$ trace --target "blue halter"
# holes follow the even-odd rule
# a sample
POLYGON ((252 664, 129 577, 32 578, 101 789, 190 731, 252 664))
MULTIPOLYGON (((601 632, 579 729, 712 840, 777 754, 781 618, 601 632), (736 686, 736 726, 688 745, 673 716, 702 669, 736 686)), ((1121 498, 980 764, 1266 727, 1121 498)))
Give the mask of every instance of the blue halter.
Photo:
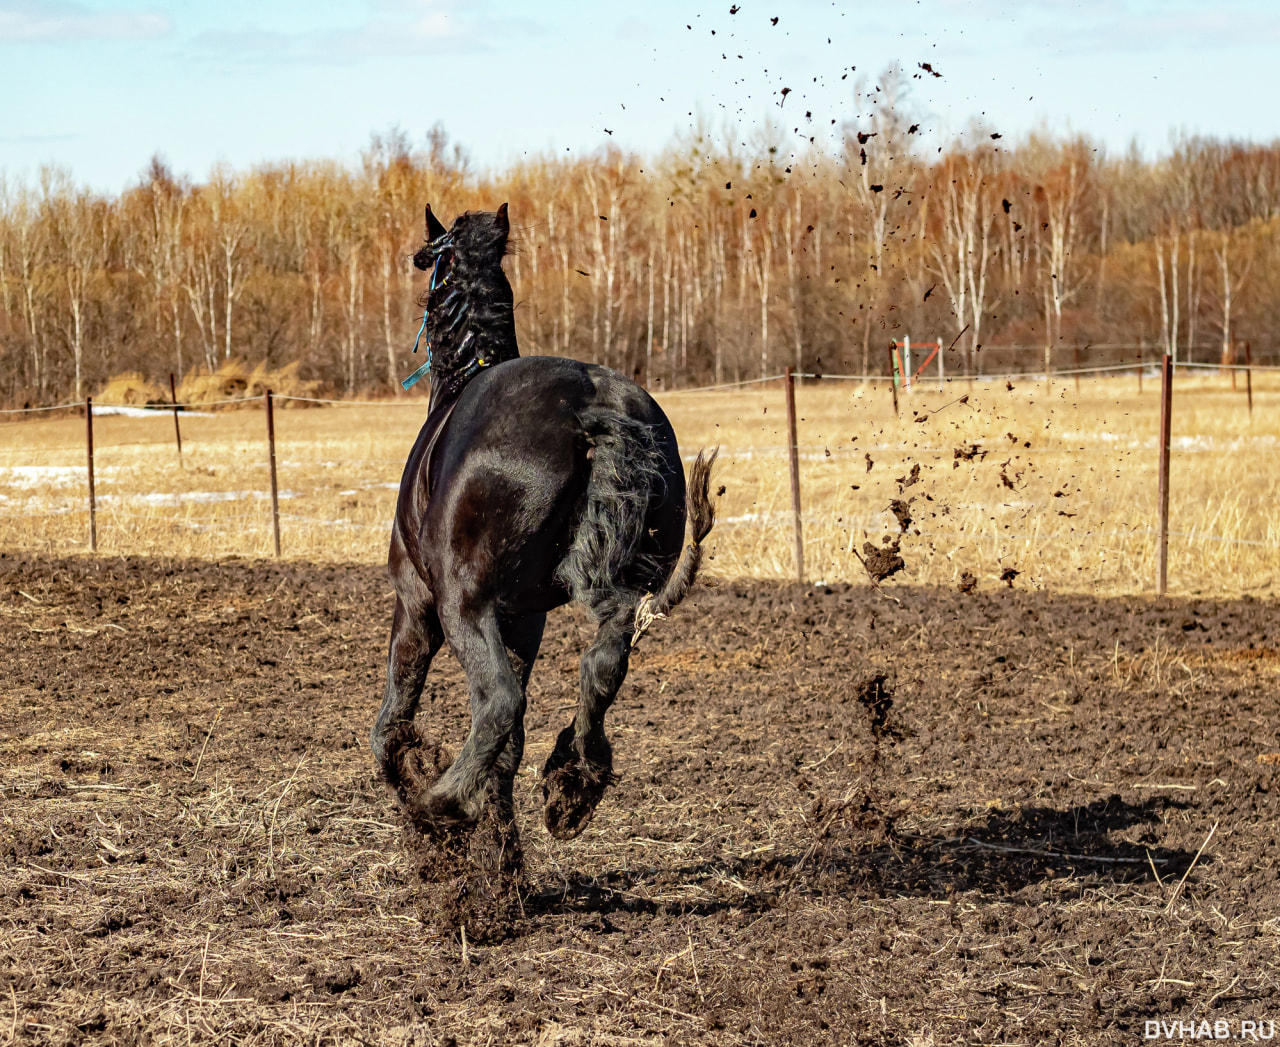
MULTIPOLYGON (((427 350, 427 360, 400 384, 407 391, 423 377, 430 372, 432 364, 432 350, 429 335, 426 346, 427 350)), ((428 318, 425 309, 422 322, 413 347, 413 354, 417 353, 419 344, 425 331, 428 318)))
MULTIPOLYGON (((431 372, 432 360, 432 348, 429 335, 427 341, 427 360, 408 377, 402 381, 402 388, 407 391, 423 377, 431 372)), ((440 283, 440 268, 445 256, 441 247, 434 264, 428 291, 434 291, 440 283)), ((422 323, 415 339, 412 351, 415 355, 426 328, 428 320, 428 310, 424 308, 422 323)))
MULTIPOLYGON (((427 360, 400 384, 406 391, 431 371, 433 359, 431 342, 429 333, 426 338, 427 360)), ((428 291, 434 291, 437 287, 448 283, 448 276, 440 280, 440 267, 444 257, 443 252, 438 255, 433 269, 428 291)), ((468 367, 461 377, 464 382, 489 363, 481 357, 477 357, 468 367)), ((416 354, 427 328, 428 312, 425 308, 421 325, 416 336, 412 352, 416 354)), ((462 348, 471 341, 473 334, 469 331, 462 343, 462 348)))

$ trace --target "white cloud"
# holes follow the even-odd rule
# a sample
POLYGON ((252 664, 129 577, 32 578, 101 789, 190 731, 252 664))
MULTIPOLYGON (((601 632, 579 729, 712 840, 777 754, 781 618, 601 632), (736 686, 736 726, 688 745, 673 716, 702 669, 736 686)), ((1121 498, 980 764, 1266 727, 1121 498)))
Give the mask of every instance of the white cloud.
POLYGON ((1158 12, 1142 13, 1124 13, 1116 17, 1070 27, 1065 30, 1063 45, 1133 53, 1142 53, 1166 47, 1175 47, 1201 51, 1206 49, 1237 48, 1245 44, 1273 43, 1280 38, 1280 14, 1260 10, 1184 9, 1169 8, 1158 12))
POLYGON ((0 0, 0 44, 27 43, 55 43, 80 40, 126 40, 151 39, 168 35, 173 30, 172 22, 166 15, 154 12, 121 10, 94 10, 82 4, 73 2, 37 2, 33 0, 0 0))
POLYGON ((1280 12, 1263 0, 1222 0, 1210 6, 1195 0, 940 0, 941 8, 954 18, 986 18, 985 32, 994 24, 1020 28, 1025 46, 1065 52, 1117 52, 1140 54, 1164 48, 1235 48, 1247 43, 1270 43, 1280 39, 1280 12))
POLYGON ((83 133, 69 133, 40 133, 9 135, 0 136, 0 145, 18 145, 25 146, 76 141, 86 137, 83 133))
POLYGON ((541 35, 543 28, 529 18, 492 15, 483 2, 466 6, 458 0, 374 0, 369 18, 348 29, 268 29, 250 25, 238 29, 209 31, 198 34, 189 41, 197 55, 223 61, 348 65, 389 57, 453 55, 490 52, 509 42, 527 40, 541 35))

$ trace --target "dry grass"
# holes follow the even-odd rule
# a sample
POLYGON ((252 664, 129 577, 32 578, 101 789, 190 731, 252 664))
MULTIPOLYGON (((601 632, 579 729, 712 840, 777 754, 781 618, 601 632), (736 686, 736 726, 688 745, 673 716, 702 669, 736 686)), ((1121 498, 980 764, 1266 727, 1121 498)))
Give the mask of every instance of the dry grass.
MULTIPOLYGON (((269 389, 280 395, 312 397, 316 395, 322 383, 299 378, 300 362, 294 362, 274 371, 261 362, 252 368, 239 359, 230 359, 213 371, 200 366, 189 372, 176 387, 178 402, 189 405, 206 405, 223 409, 236 408, 235 404, 225 402, 262 395, 269 389)), ((130 372, 115 376, 93 394, 96 404, 140 406, 171 403, 172 392, 168 386, 137 373, 130 372)))
MULTIPOLYGON (((269 389, 278 395, 310 397, 317 395, 322 383, 299 378, 300 362, 294 361, 277 370, 270 370, 262 362, 251 369, 239 359, 231 359, 214 371, 198 368, 188 374, 177 388, 178 402, 189 404, 207 404, 225 400, 264 395, 269 389)), ((113 402, 109 396, 103 395, 103 402, 113 402)))
MULTIPOLYGON (((862 581, 866 576, 855 552, 900 530, 888 504, 902 499, 914 521, 901 543, 907 569, 893 581, 951 585, 968 570, 981 586, 998 585, 1007 567, 1020 572, 1015 584, 1110 593, 1150 591, 1156 556, 1158 393, 1149 379, 1140 397, 1133 376, 1072 382, 952 383, 941 394, 931 385, 903 399, 901 418, 895 421, 887 388, 827 380, 797 390, 806 559, 809 579, 862 581), (977 444, 977 455, 959 460, 955 451, 977 444), (919 481, 902 486, 918 464, 919 481)), ((225 557, 268 555, 271 543, 264 412, 257 407, 205 417, 183 416, 184 461, 178 463, 170 418, 96 418, 100 551, 225 557)), ((1280 382, 1272 374, 1255 380, 1253 419, 1226 378, 1179 378, 1174 408, 1169 578, 1174 593, 1272 592, 1280 574, 1280 382)), ((420 399, 409 403, 282 411, 277 418, 283 545, 287 556, 323 561, 381 560, 402 464, 424 414, 420 399)), ((722 576, 788 577, 794 574, 782 390, 770 387, 729 392, 669 394, 661 397, 687 453, 713 442, 723 446, 717 478, 725 486, 711 569, 722 576)), ((0 547, 66 551, 87 546, 83 418, 62 417, 0 425, 0 547), (52 466, 34 474, 13 469, 52 466)))
MULTIPOLYGON (((1007 566, 1021 572, 1017 584, 1113 593, 1150 590, 1155 576, 1158 470, 1159 386, 1148 380, 1139 398, 1135 378, 1084 381, 1078 396, 1073 383, 996 382, 927 387, 902 400, 901 418, 895 421, 888 389, 828 382, 798 390, 798 405, 806 563, 811 580, 863 580, 866 576, 853 551, 900 531, 889 502, 909 499, 914 522, 902 542, 906 581, 952 585, 968 570, 983 584, 996 584, 1007 566), (955 454, 976 444, 979 452, 967 461, 955 454), (920 480, 903 488, 916 464, 920 480)), ((1169 578, 1175 593, 1265 591, 1280 581, 1280 382, 1256 389, 1252 421, 1241 393, 1231 394, 1228 380, 1179 378, 1174 402, 1169 578)), ((794 569, 783 399, 779 390, 768 389, 746 393, 675 395, 666 400, 683 443, 722 442, 721 479, 727 485, 714 565, 725 575, 792 576, 794 569)))
MULTIPOLYGON (((542 830, 537 770, 570 712, 589 623, 576 612, 553 615, 528 705, 529 745, 515 791, 529 871, 526 926, 510 941, 464 944, 414 879, 386 796, 374 780, 363 736, 375 704, 389 603, 381 570, 290 565, 22 558, 0 564, 0 651, 14 681, 0 707, 0 887, 7 906, 0 962, 0 1042, 19 1044, 584 1044, 1058 1043, 1064 1047, 1140 1041, 1145 1020, 1266 1018, 1277 1010, 1277 903, 1271 841, 1277 812, 1275 770, 1257 758, 1276 748, 1275 660, 1238 657, 1272 623, 1262 601, 1121 601, 1039 594, 906 591, 893 603, 862 587, 830 594, 794 586, 728 584, 698 592, 682 615, 639 648, 609 726, 622 776, 585 835, 565 846, 542 830), (892 675, 894 741, 873 742, 862 693, 869 672, 892 675), (893 817, 892 834, 868 825, 858 798, 874 768, 874 813, 893 817)), ((467 730, 465 682, 448 654, 434 666, 421 717, 452 747, 467 730)))

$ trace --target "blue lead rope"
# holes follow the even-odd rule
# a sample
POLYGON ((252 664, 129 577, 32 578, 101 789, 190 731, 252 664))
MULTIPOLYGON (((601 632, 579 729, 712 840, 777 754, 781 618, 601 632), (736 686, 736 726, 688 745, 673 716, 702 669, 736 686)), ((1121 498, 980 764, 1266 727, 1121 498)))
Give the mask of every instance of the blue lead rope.
MULTIPOLYGON (((429 337, 427 343, 427 360, 408 377, 402 381, 402 389, 408 390, 422 378, 430 372, 432 361, 432 352, 429 337)), ((427 324, 427 314, 424 309, 424 316, 412 350, 415 355, 427 324)))
POLYGON ((401 382, 402 386, 406 391, 419 381, 424 376, 429 373, 431 365, 430 359, 424 363, 408 377, 401 382))
MULTIPOLYGON (((428 290, 433 291, 441 286, 440 273, 441 264, 445 256, 443 252, 444 248, 450 245, 452 241, 446 241, 443 237, 434 242, 434 248, 437 252, 428 290)), ((432 348, 428 335, 427 344, 427 360, 400 384, 406 391, 431 371, 432 361, 432 348)), ((419 331, 416 337, 412 351, 415 355, 428 323, 428 312, 424 307, 424 313, 419 331)))
MULTIPOLYGON (((424 311, 421 325, 416 337, 412 350, 415 355, 428 321, 428 314, 424 311)), ((428 355, 430 355, 430 346, 428 341, 428 355)))

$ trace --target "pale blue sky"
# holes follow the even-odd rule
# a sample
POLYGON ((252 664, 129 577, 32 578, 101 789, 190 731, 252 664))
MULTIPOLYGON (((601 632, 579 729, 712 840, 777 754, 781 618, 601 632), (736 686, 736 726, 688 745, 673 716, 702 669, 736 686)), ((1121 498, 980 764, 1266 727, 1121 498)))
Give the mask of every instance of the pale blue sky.
POLYGON ((1280 2, 1268 0, 881 0, 854 4, 824 0, 740 0, 733 15, 730 0, 520 3, 515 0, 217 0, 0 0, 0 171, 31 179, 42 162, 57 162, 99 190, 116 191, 133 181, 154 151, 199 180, 220 160, 238 167, 287 158, 356 159, 372 133, 399 124, 416 144, 438 120, 480 167, 499 166, 523 153, 589 151, 609 142, 652 153, 702 116, 719 132, 728 118, 747 128, 774 116, 797 141, 796 126, 820 137, 855 115, 853 85, 896 61, 915 74, 924 61, 943 74, 910 80, 925 130, 944 137, 979 117, 1011 140, 1040 126, 1054 133, 1085 131, 1118 151, 1134 138, 1150 153, 1164 149, 1174 130, 1264 140, 1279 136, 1280 2))

